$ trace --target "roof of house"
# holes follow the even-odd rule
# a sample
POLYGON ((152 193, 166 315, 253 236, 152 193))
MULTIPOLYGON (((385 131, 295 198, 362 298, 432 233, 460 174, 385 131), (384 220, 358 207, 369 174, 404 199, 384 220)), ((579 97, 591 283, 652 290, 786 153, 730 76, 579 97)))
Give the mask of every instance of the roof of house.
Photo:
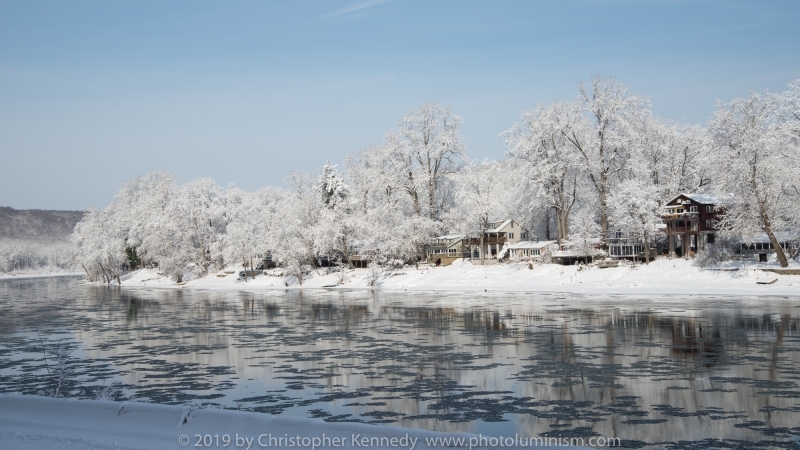
MULTIPOLYGON (((779 242, 783 242, 792 241, 800 239, 800 230, 796 231, 774 232, 775 237, 779 242)), ((750 236, 742 237, 739 239, 741 243, 766 243, 770 241, 766 233, 762 232, 750 236)))
MULTIPOLYGON (((502 222, 502 223, 494 228, 490 229, 487 229, 486 232, 498 232, 512 222, 513 219, 507 219, 503 221, 502 222)), ((495 222, 491 222, 493 225, 501 221, 496 221, 495 222)))
POLYGON ((718 196, 711 194, 683 194, 687 197, 699 203, 704 204, 715 204, 719 202, 718 196))
POLYGON ((444 236, 439 236, 434 238, 434 239, 439 240, 453 240, 462 239, 466 236, 464 235, 442 235, 444 236))
POLYGON ((681 193, 673 198, 666 203, 670 203, 682 196, 686 197, 698 203, 703 204, 719 204, 719 199, 716 195, 712 194, 699 194, 695 193, 693 194, 681 193))
POLYGON ((555 241, 521 241, 514 244, 508 246, 509 249, 532 249, 543 248, 555 244, 555 241))
POLYGON ((575 257, 594 256, 603 255, 607 253, 600 249, 590 248, 585 250, 574 250, 554 251, 551 253, 554 258, 559 257, 575 257))

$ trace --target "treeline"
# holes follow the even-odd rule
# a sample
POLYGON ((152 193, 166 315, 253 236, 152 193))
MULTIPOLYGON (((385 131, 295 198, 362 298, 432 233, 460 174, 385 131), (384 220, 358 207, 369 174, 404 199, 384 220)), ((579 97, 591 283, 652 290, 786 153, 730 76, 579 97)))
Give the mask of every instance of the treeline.
POLYGON ((23 272, 59 272, 76 270, 76 257, 73 245, 68 242, 55 241, 51 242, 38 242, 29 240, 0 238, 0 273, 23 272))
POLYGON ((74 253, 70 238, 75 226, 82 219, 83 211, 24 210, 18 210, 8 207, 0 207, 0 273, 19 272, 55 272, 76 270, 74 253))
MULTIPOLYGON (((326 164, 320 174, 292 173, 287 180, 288 189, 269 187, 250 193, 234 187, 222 188, 207 178, 180 185, 168 173, 158 172, 126 182, 106 210, 88 212, 73 234, 79 263, 93 279, 114 280, 125 264, 152 264, 179 281, 231 265, 250 265, 254 255, 270 253, 275 261, 290 269, 299 279, 323 257, 347 265, 356 252, 377 267, 417 260, 430 237, 446 233, 471 233, 485 228, 491 219, 515 217, 542 239, 609 236, 610 231, 622 231, 628 238, 645 242, 654 237, 654 224, 659 223, 659 208, 679 193, 716 193, 723 201, 722 235, 744 237, 763 232, 776 243, 775 233, 792 231, 800 221, 800 80, 793 82, 785 92, 756 94, 719 104, 707 127, 683 124, 653 116, 648 102, 613 79, 596 77, 588 85, 580 84, 576 100, 555 102, 526 112, 503 134, 508 158, 503 161, 476 161, 468 159, 460 132, 461 118, 444 107, 428 103, 400 118, 397 128, 387 133, 382 143, 349 155, 341 166, 326 164)), ((777 245, 781 264, 788 263, 777 245)))

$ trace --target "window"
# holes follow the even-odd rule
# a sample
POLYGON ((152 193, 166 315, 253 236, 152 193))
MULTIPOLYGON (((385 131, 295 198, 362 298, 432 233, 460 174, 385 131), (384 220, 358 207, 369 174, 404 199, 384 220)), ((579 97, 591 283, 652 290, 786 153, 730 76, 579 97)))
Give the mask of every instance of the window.
POLYGON ((509 239, 513 239, 514 237, 514 233, 508 233, 508 235, 509 239))
POLYGON ((715 234, 713 233, 709 233, 707 236, 707 243, 711 244, 715 243, 715 234))
POLYGON ((714 205, 707 205, 706 208, 706 212, 709 213, 713 213, 715 212, 715 208, 714 205))
POLYGON ((698 229, 698 222, 696 221, 691 221, 691 231, 697 231, 698 229))
POLYGON ((707 228, 711 228, 712 226, 712 221, 710 219, 706 219, 705 222, 705 227, 707 228))
POLYGON ((690 207, 689 211, 693 213, 697 213, 698 211, 698 210, 697 206, 690 206, 690 207))

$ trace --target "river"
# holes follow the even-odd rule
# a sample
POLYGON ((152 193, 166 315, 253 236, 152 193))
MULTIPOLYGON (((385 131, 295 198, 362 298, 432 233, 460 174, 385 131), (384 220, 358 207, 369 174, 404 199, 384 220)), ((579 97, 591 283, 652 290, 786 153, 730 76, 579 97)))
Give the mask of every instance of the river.
POLYGON ((268 292, 135 289, 83 284, 77 276, 0 281, 0 393, 45 394, 52 390, 57 360, 46 352, 63 343, 72 351, 64 362, 72 371, 61 392, 68 397, 92 398, 105 386, 112 386, 114 399, 176 404, 195 404, 338 421, 356 421, 444 431, 461 431, 494 435, 616 437, 628 448, 798 447, 800 440, 800 298, 589 296, 569 294, 395 293, 362 291, 268 292))

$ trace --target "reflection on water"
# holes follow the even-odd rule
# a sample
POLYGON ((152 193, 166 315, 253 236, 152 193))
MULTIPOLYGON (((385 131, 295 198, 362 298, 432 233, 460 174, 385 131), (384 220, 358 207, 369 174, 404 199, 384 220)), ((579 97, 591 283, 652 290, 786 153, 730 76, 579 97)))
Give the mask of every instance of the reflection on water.
POLYGON ((67 387, 73 396, 92 396, 100 385, 117 381, 123 384, 117 398, 176 404, 197 402, 262 412, 440 430, 540 436, 617 436, 629 447, 695 448, 753 446, 796 448, 800 437, 800 371, 800 301, 793 299, 752 300, 724 298, 670 298, 608 297, 600 299, 568 295, 393 294, 365 292, 277 293, 134 290, 80 285, 75 278, 0 281, 0 392, 36 393, 48 388, 40 338, 50 344, 61 339, 75 345, 76 379, 67 387))

